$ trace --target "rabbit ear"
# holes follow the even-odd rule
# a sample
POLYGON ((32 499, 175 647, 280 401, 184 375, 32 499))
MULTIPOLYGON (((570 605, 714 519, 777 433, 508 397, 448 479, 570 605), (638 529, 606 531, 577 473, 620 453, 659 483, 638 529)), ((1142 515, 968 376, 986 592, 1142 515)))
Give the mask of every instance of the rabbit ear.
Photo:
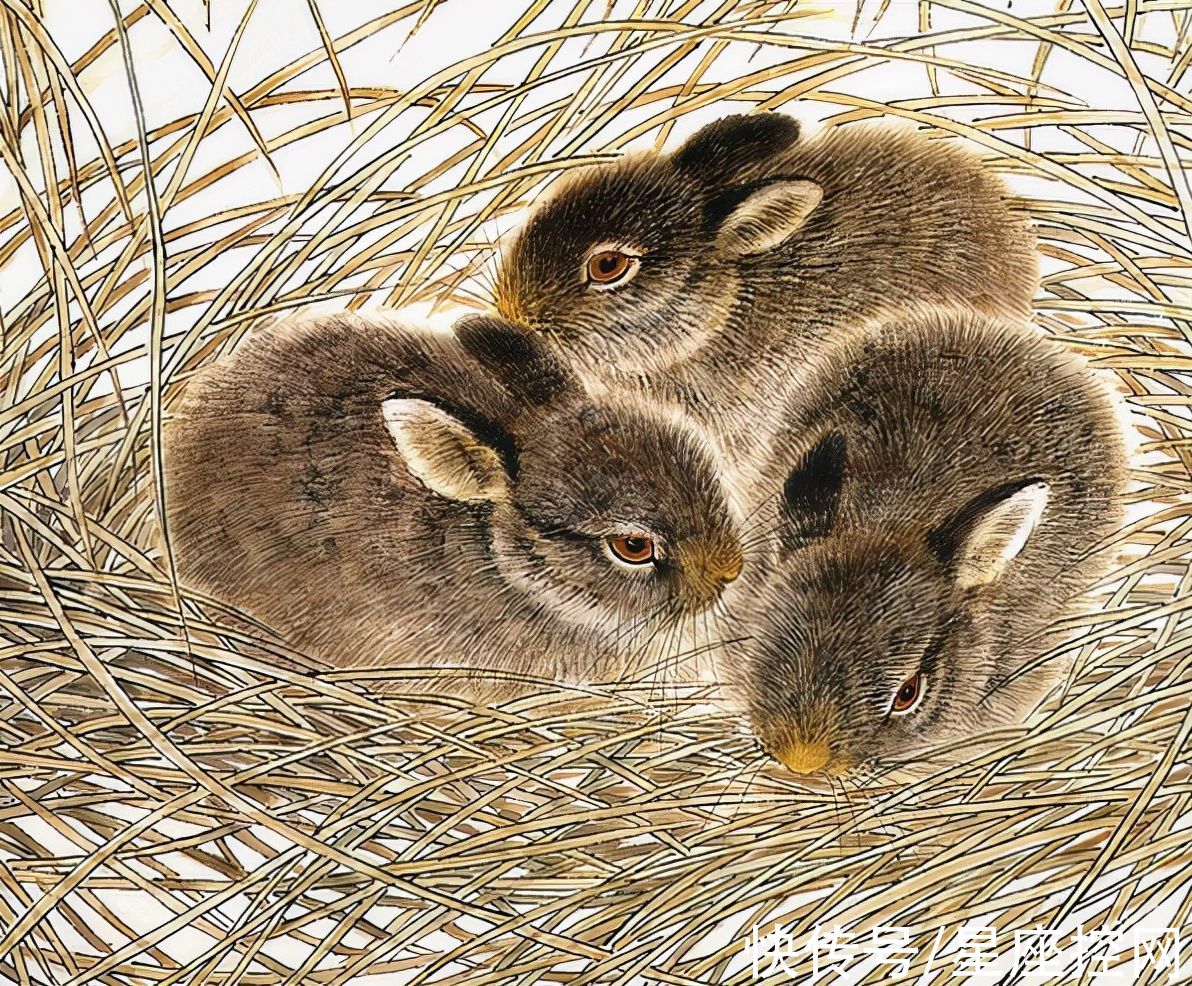
POLYGON ((741 170, 751 164, 761 162, 794 144, 800 134, 800 125, 794 118, 778 113, 728 115, 700 129, 674 152, 672 160, 677 169, 710 185, 731 181, 741 170))
POLYGON ((739 256, 761 254, 777 247, 803 227, 823 199, 823 188, 814 181, 798 178, 781 178, 734 188, 709 204, 705 211, 707 225, 714 229, 716 245, 726 253, 739 256))
POLYGON ((382 403, 382 412, 389 432, 410 473, 431 491, 449 499, 461 501, 495 501, 505 496, 508 488, 508 471, 500 450, 487 443, 470 427, 457 417, 429 401, 409 398, 394 398, 382 403))
POLYGON ((454 325, 454 332, 461 345, 496 376, 512 393, 533 405, 543 405, 578 386, 569 370, 550 350, 542 338, 523 326, 489 315, 462 316, 454 325))
POLYGON ((1035 478, 999 486, 976 497, 947 522, 929 535, 928 542, 940 558, 952 566, 956 580, 962 589, 976 588, 997 581, 1008 565, 1026 546, 1046 507, 1049 496, 1049 485, 1035 478))
POLYGON ((783 541, 789 548, 826 536, 834 527, 847 461, 847 441, 844 434, 834 430, 822 438, 806 452, 787 477, 783 489, 783 541))

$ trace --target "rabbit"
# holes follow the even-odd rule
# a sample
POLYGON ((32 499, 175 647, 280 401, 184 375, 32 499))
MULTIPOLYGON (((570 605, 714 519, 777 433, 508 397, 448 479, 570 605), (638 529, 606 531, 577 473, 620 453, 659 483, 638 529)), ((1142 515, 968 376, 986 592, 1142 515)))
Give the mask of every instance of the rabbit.
POLYGON ((637 154, 565 175, 512 236, 500 259, 494 294, 498 312, 544 333, 585 371, 682 403, 730 444, 751 437, 756 402, 781 389, 792 372, 849 326, 897 313, 905 304, 949 304, 1010 318, 1026 318, 1040 278, 1035 240, 1025 217, 1010 210, 1004 185, 979 159, 957 146, 884 123, 840 126, 805 139, 796 120, 778 112, 725 117, 701 129, 670 154, 637 154))
POLYGON ((689 421, 624 394, 590 395, 536 336, 491 316, 460 319, 452 334, 437 334, 382 313, 282 321, 255 333, 231 355, 198 372, 165 434, 167 519, 178 572, 183 583, 245 610, 299 650, 337 667, 464 665, 481 675, 451 679, 449 689, 492 698, 505 686, 479 680, 485 670, 575 682, 617 680, 643 667, 650 638, 673 641, 692 615, 706 611, 741 571, 742 555, 731 502, 706 441, 689 421))
POLYGON ((1121 409, 1113 393, 1085 361, 1023 324, 971 313, 935 309, 865 327, 846 337, 818 360, 808 385, 788 400, 769 462, 758 469, 759 522, 771 533, 771 555, 739 589, 749 608, 731 615, 747 639, 723 654, 721 673, 746 711, 763 750, 797 773, 841 775, 900 758, 923 764, 931 747, 963 745, 985 726, 1018 723, 1062 672, 1062 662, 1037 660, 1063 638, 1054 621, 1073 612, 1073 599, 1108 572, 1110 563, 1098 546, 1120 528, 1129 455, 1121 409))

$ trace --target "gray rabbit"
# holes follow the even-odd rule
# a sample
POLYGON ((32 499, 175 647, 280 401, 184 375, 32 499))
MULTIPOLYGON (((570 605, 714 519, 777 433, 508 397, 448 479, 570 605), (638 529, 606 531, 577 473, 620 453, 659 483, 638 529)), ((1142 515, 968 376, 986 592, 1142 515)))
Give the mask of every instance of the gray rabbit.
MULTIPOLYGON (((617 679, 643 671, 653 660, 679 660, 676 651, 661 655, 647 643, 666 640, 677 651, 683 634, 741 571, 741 550, 730 504, 705 441, 691 424, 625 395, 590 396, 535 336, 492 317, 465 318, 451 335, 438 335, 379 314, 365 318, 346 315, 278 323, 253 335, 234 353, 198 373, 166 434, 167 510, 172 541, 183 582, 242 608, 306 652, 338 666, 451 665, 574 681, 617 679)), ((455 679, 448 687, 483 696, 502 693, 502 686, 455 679)))
POLYGON ((990 724, 1013 721, 1031 708, 1064 666, 1051 660, 1020 676, 1016 675, 1061 638, 1048 627, 1071 611, 1072 599, 1109 570, 1109 557, 1093 550, 1120 524, 1127 461, 1122 422, 1111 393, 1084 361, 1026 326, 967 313, 937 312, 901 318, 855 333, 823 355, 785 413, 769 465, 761 471, 762 490, 773 492, 759 521, 774 533, 772 563, 753 567, 739 594, 749 605, 733 619, 750 639, 725 655, 724 679, 732 682, 765 749, 795 771, 840 773, 876 760, 905 759, 934 744, 968 737, 990 724))
POLYGON ((543 332, 584 370, 685 404, 696 417, 713 422, 728 445, 752 435, 756 400, 783 386, 791 372, 849 326, 895 313, 907 304, 942 303, 1010 317, 1026 317, 1039 279, 1035 240, 1025 218, 1009 209, 1003 184, 976 157, 954 145, 885 124, 848 125, 806 139, 791 117, 772 113, 725 117, 699 131, 671 154, 631 154, 614 163, 586 168, 560 180, 513 237, 503 255, 495 292, 499 312, 543 332))

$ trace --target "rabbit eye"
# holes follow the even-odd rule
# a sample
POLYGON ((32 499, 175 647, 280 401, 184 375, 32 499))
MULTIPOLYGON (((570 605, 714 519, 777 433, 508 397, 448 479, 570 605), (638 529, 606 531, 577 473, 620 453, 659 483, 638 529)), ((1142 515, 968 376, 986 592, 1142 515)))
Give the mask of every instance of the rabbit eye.
POLYGON ((607 538, 606 543, 609 551, 615 560, 630 566, 642 566, 653 563, 655 559, 655 545, 653 539, 647 536, 635 535, 615 535, 607 538))
POLYGON ((919 672, 903 682, 894 696, 891 707, 891 715, 906 715, 916 710, 922 702, 926 688, 926 676, 919 672))
POLYGON ((585 267, 585 280, 588 285, 599 290, 611 289, 631 279, 636 273, 640 264, 640 258, 621 249, 599 248, 588 257, 585 267))

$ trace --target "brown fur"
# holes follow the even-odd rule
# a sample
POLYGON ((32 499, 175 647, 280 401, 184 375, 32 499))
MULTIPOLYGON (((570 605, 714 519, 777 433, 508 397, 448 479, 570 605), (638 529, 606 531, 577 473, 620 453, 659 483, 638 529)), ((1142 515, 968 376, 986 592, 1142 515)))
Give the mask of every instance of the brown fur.
POLYGON ((783 384, 788 374, 851 326, 898 312, 907 304, 941 303, 1019 319, 1027 314, 1039 279, 1034 237, 1024 216, 1010 210, 1002 181, 961 146, 885 124, 846 125, 804 139, 792 119, 776 114, 726 118, 700 131, 672 154, 643 154, 584 170, 562 180, 517 233, 503 257, 497 292, 499 310, 546 333, 588 371, 685 402, 697 417, 718 424, 730 441, 752 431, 754 402, 783 384), (743 257, 718 245, 717 232, 747 191, 780 179, 811 180, 824 194, 803 225, 774 249, 743 257), (597 291, 581 283, 582 258, 593 244, 612 241, 632 245, 644 252, 638 274, 615 290, 597 291))
MULTIPOLYGON (((590 398, 536 347, 497 335, 466 351, 458 338, 436 336, 382 316, 341 316, 275 325, 250 337, 234 354, 202 370, 190 384, 185 402, 166 432, 168 519, 183 581, 247 610, 297 647, 339 667, 452 665, 575 681, 607 680, 642 670, 641 636, 661 625, 672 629, 716 600, 724 580, 739 571, 740 549, 712 459, 696 431, 623 397, 590 398), (432 491, 410 473, 386 426, 381 404, 393 396, 421 398, 447 409, 481 435, 465 464, 479 477, 499 459, 507 491, 492 500, 456 500, 432 491), (667 544, 667 562, 643 574, 623 572, 605 555, 603 529, 642 527, 667 544), (492 363, 509 359, 504 376, 492 363)), ((467 690, 487 694, 477 681, 467 690)))
POLYGON ((741 589, 749 609, 738 614, 751 640, 736 651, 724 677, 736 683, 759 735, 771 750, 799 742, 828 742, 835 770, 874 759, 902 758, 933 743, 966 737, 995 723, 1013 721, 1037 701, 1065 664, 1054 660, 1033 674, 1015 678, 1016 672, 1062 639, 1048 629, 1058 617, 1069 614, 1079 593, 1109 570, 1109 555, 1092 551, 1119 527, 1128 455, 1111 393, 1082 360, 1027 327, 967 314, 935 313, 896 320, 859 332, 822 355, 785 414, 763 481, 776 550, 771 565, 757 565, 741 589), (1038 483, 1047 485, 1046 507, 1024 546, 988 583, 962 584, 961 567, 978 521, 1038 483), (894 691, 919 669, 929 679, 921 709, 908 717, 887 716, 894 691))

